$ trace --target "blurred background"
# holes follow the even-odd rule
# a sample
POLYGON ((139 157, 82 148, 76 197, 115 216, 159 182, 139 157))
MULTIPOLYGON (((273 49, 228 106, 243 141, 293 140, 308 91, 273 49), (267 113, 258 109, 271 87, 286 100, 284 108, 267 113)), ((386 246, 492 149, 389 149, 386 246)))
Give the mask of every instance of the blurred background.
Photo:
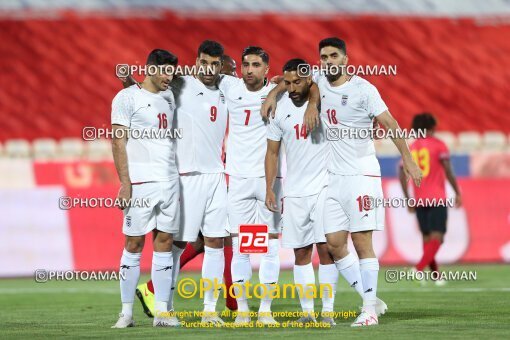
MULTIPOLYGON (((350 63, 356 65, 397 65, 397 76, 366 76, 375 86, 402 127, 409 128, 413 115, 423 111, 432 112, 439 120, 438 135, 450 148, 453 164, 462 189, 464 204, 462 208, 450 210, 445 243, 437 256, 440 263, 510 262, 510 42, 510 2, 503 0, 430 0, 368 1, 344 2, 329 0, 300 1, 284 0, 237 1, 219 0, 200 0, 188 2, 170 0, 58 0, 1 0, 0 5, 0 238, 0 277, 31 276, 35 269, 86 270, 117 269, 122 249, 121 213, 118 209, 90 208, 59 209, 58 197, 116 197, 119 182, 113 165, 109 140, 83 141, 83 127, 109 128, 111 99, 123 87, 115 75, 115 65, 124 63, 143 65, 147 55, 154 48, 167 49, 178 55, 180 65, 194 65, 198 46, 204 39, 218 40, 238 63, 238 75, 242 49, 249 45, 260 45, 270 54, 270 76, 278 74, 287 59, 301 57, 313 64, 318 63, 318 41, 328 36, 338 36, 346 41, 350 63)), ((415 217, 404 208, 387 208, 386 230, 375 237, 376 251, 383 265, 416 263, 421 255, 422 244, 415 217)), ((383 174, 385 197, 402 197, 397 178, 398 154, 390 140, 377 140, 377 150, 383 174)), ((293 251, 281 251, 282 266, 289 268, 293 265, 293 251)), ((143 262, 144 270, 150 269, 150 247, 148 241, 143 262)), ((200 256, 187 267, 192 270, 200 268, 200 256)))

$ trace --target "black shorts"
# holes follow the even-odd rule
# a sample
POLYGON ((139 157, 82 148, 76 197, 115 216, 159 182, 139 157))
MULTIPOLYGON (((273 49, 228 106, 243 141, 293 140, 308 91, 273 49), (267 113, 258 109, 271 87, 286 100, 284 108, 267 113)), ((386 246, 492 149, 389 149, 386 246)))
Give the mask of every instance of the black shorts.
POLYGON ((420 229, 423 235, 427 235, 433 232, 438 232, 445 233, 446 231, 447 211, 447 207, 443 206, 437 207, 416 207, 416 213, 418 220, 420 229))

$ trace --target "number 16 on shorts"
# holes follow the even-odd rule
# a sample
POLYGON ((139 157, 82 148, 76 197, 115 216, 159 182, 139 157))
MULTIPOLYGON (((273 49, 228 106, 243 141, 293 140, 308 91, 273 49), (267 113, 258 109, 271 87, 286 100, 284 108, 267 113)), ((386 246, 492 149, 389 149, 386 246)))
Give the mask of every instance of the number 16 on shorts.
POLYGON ((264 254, 268 252, 268 225, 245 224, 247 225, 239 225, 239 252, 243 254, 264 254))

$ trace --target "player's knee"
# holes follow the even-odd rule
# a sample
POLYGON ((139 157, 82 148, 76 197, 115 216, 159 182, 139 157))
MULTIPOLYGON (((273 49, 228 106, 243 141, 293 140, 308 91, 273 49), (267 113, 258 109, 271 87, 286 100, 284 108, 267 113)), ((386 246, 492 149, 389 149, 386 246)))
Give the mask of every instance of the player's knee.
POLYGON ((311 245, 306 247, 300 248, 294 250, 295 258, 295 265, 306 265, 310 263, 311 263, 313 245, 311 245))
POLYGON ((268 238, 271 240, 272 239, 277 239, 278 241, 279 237, 279 234, 275 233, 270 233, 268 238))
POLYGON ((223 248, 224 243, 223 242, 223 238, 217 238, 209 237, 205 237, 204 240, 204 246, 206 246, 210 248, 223 248))
POLYGON ((228 247, 232 247, 233 243, 232 242, 232 237, 229 236, 225 238, 224 241, 224 246, 228 247))
POLYGON ((319 258, 320 264, 326 265, 327 264, 333 264, 334 262, 332 257, 329 251, 328 247, 326 243, 320 243, 316 245, 319 258))
POLYGON ((142 252, 144 244, 144 239, 138 238, 128 237, 126 240, 125 244, 125 248, 128 252, 133 253, 138 253, 142 252))
POLYGON ((443 241, 443 234, 439 232, 432 232, 429 237, 429 241, 430 240, 434 239, 437 240, 442 243, 443 241))
POLYGON ((174 245, 179 248, 184 249, 186 248, 187 244, 187 242, 185 241, 175 241, 174 239, 173 245, 174 245))
POLYGON ((357 254, 360 259, 367 258, 373 258, 375 257, 375 253, 373 249, 372 244, 371 242, 359 242, 359 241, 355 243, 353 239, 354 246, 357 254))
POLYGON ((327 245, 327 250, 330 255, 334 258, 338 259, 343 258, 348 255, 349 252, 347 248, 347 243, 335 242, 329 242, 329 239, 327 245))
POLYGON ((192 247, 198 252, 200 253, 204 251, 204 249, 205 243, 203 239, 198 238, 195 242, 192 243, 192 247))

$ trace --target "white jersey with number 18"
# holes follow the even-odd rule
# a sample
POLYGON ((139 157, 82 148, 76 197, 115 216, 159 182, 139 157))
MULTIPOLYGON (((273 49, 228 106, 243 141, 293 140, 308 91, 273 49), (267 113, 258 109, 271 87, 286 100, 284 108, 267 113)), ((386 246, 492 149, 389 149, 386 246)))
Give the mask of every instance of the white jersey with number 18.
POLYGON ((370 136, 369 131, 373 125, 373 119, 388 109, 375 86, 356 75, 340 86, 332 87, 324 76, 314 77, 319 87, 321 100, 321 118, 328 130, 327 135, 331 145, 331 155, 328 168, 331 173, 342 175, 357 175, 380 176, 380 166, 376 156, 374 143, 370 136))

